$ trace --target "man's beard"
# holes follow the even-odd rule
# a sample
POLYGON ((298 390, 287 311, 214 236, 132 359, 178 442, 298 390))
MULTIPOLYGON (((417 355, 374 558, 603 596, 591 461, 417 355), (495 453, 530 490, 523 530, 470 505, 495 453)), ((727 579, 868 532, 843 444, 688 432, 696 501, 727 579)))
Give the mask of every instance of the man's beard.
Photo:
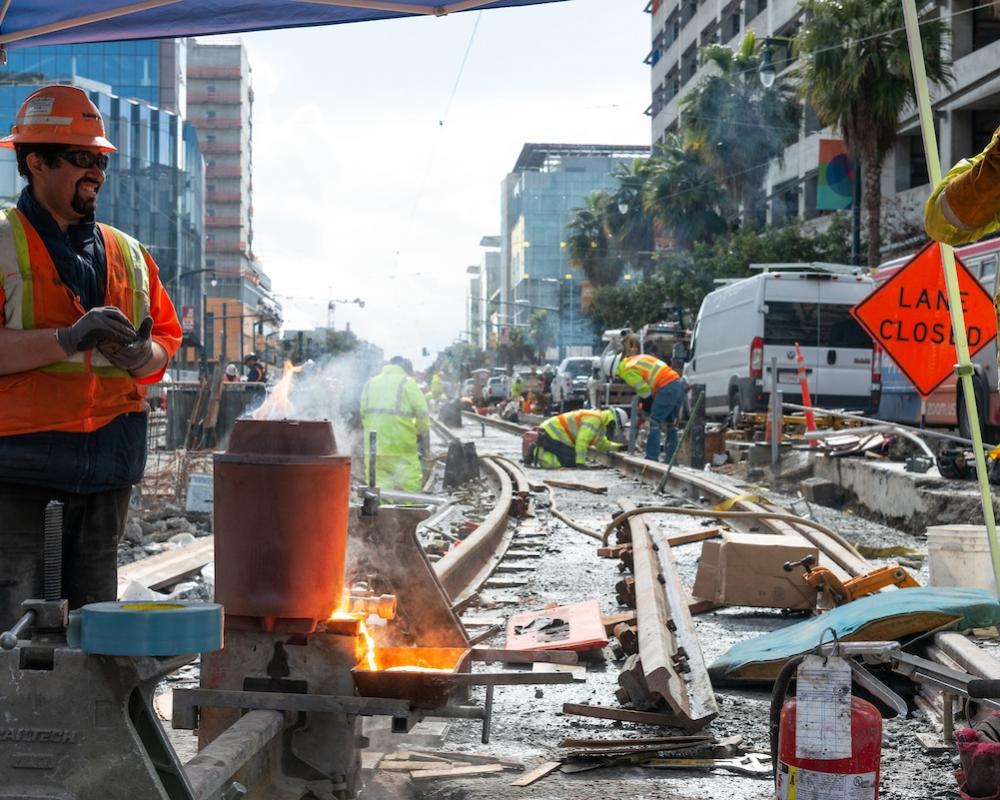
POLYGON ((97 194, 92 198, 85 198, 80 195, 79 191, 74 193, 71 203, 71 208, 78 214, 84 217, 89 216, 94 214, 96 210, 97 200, 97 194))

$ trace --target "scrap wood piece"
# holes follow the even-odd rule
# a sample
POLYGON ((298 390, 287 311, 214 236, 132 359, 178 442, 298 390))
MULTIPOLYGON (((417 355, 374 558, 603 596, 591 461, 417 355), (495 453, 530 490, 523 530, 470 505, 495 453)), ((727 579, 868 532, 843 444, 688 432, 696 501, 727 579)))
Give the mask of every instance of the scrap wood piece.
POLYGON ((601 485, 579 481, 573 481, 558 479, 544 479, 543 483, 551 487, 583 491, 595 494, 607 494, 609 488, 605 485, 601 485))
POLYGON ((565 703, 562 709, 564 714, 589 717, 659 726, 683 727, 683 720, 676 715, 632 710, 596 705, 565 703))
POLYGON ((601 558, 619 558, 627 550, 631 549, 630 544, 616 544, 614 545, 602 546, 597 549, 597 555, 601 558))
POLYGON ((708 741, 715 742, 716 738, 709 734, 697 734, 695 735, 685 735, 658 737, 621 738, 593 739, 580 739, 566 738, 559 742, 558 746, 562 748, 607 748, 617 746, 638 746, 660 744, 672 744, 681 743, 688 744, 708 741))
POLYGON ((445 769, 419 769, 409 772, 412 780, 424 780, 443 779, 457 777, 472 777, 499 773, 505 770, 504 765, 497 763, 459 766, 445 769))
POLYGON ((570 650, 518 650, 494 648, 471 648, 470 655, 472 660, 488 663, 498 662, 503 663, 524 663, 545 662, 564 665, 576 665, 579 661, 578 653, 570 650))
POLYGON ((525 766, 521 762, 500 758, 488 755, 455 751, 444 751, 410 750, 411 754, 440 757, 445 761, 456 762, 463 762, 471 764, 500 764, 510 770, 523 770, 525 766))
POLYGON ((624 623, 630 625, 634 625, 636 621, 637 616, 634 610, 602 616, 602 620, 605 630, 608 635, 612 634, 615 627, 620 624, 624 623))
MULTIPOLYGON (((632 535, 636 606, 639 643, 639 659, 649 693, 667 705, 671 714, 684 720, 680 726, 689 731, 700 730, 719 714, 718 706, 689 608, 689 597, 681 582, 671 549, 656 540, 640 517, 634 516, 626 521, 632 535)), ((618 504, 624 512, 633 511, 637 506, 624 497, 618 504)))
POLYGON ((200 538, 190 544, 145 558, 118 568, 118 592, 128 583, 133 580, 151 589, 159 589, 179 582, 184 578, 200 570, 214 559, 214 536, 200 538))
POLYGON ((671 744, 647 745, 632 747, 591 748, 572 750, 565 755, 565 759, 574 761, 598 758, 614 758, 630 756, 640 756, 644 759, 654 757, 658 754, 670 754, 675 757, 685 754, 695 755, 702 751, 707 750, 713 747, 711 739, 698 742, 671 744))
POLYGON ((587 667, 583 664, 574 664, 535 662, 532 666, 532 672, 537 673, 568 673, 572 675, 574 680, 582 682, 587 680, 587 667))
POLYGON ((717 527, 713 527, 691 532, 672 535, 666 538, 667 544, 671 547, 675 547, 686 544, 717 538, 723 535, 724 532, 728 532, 729 528, 717 527))
POLYGON ((561 762, 557 761, 548 761, 540 765, 526 774, 510 783, 511 786, 525 787, 530 785, 545 777, 561 767, 561 762))

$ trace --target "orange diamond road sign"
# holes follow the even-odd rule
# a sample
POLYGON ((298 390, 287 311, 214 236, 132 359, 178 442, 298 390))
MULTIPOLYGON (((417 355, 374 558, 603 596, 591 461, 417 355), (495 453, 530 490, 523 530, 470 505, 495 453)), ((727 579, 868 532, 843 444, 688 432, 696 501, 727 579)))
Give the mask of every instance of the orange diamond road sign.
MULTIPOLYGON (((852 314, 899 367, 921 395, 927 397, 953 373, 957 359, 939 243, 932 242, 917 254, 894 275, 851 310, 852 314)), ((956 256, 958 280, 970 356, 983 349, 997 335, 997 322, 992 297, 956 256)))

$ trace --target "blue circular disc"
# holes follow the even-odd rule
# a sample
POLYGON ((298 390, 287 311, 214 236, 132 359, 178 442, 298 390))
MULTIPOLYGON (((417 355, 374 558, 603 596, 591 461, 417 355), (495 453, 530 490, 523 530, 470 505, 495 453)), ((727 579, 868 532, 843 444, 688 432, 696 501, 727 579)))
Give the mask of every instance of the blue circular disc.
POLYGON ((172 656, 215 651, 223 646, 223 606, 213 603, 170 601, 150 602, 103 602, 86 605, 80 609, 81 624, 80 647, 86 653, 117 656, 172 656))

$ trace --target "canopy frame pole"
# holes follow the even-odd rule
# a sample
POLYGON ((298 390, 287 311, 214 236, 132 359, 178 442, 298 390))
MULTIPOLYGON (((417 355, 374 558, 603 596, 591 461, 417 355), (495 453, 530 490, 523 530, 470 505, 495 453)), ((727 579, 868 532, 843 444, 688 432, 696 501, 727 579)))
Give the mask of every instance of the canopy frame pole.
MULTIPOLYGON (((943 242, 940 247, 958 363, 956 369, 961 380, 967 417, 969 419, 984 518, 986 525, 997 593, 1000 597, 1000 553, 983 444, 973 380, 974 370, 969 353, 966 330, 953 248, 943 242)), ((909 49, 922 134, 931 185, 936 187, 942 179, 940 157, 935 133, 915 0, 902 0, 909 49)))
POLYGON ((403 13, 404 14, 429 15, 441 17, 451 13, 480 8, 494 2, 494 0, 457 0, 451 3, 434 6, 425 6, 387 0, 298 0, 296 1, 325 5, 403 13))
POLYGON ((27 29, 11 34, 0 34, 0 46, 46 34, 65 30, 157 8, 181 2, 179 0, 145 0, 141 2, 108 10, 27 29))
POLYGON ((0 26, 2 26, 3 21, 8 13, 12 0, 4 0, 2 7, 0 7, 0 26))

